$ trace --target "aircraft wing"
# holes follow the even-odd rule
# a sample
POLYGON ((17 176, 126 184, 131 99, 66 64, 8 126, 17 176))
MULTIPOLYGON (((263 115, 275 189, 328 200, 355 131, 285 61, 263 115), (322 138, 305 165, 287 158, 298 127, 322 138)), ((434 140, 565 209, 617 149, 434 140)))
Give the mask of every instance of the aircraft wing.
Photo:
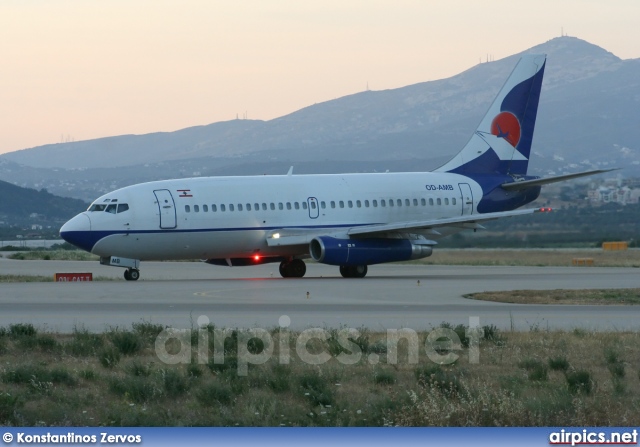
POLYGON ((452 227, 470 229, 484 229, 479 223, 505 217, 511 217, 541 212, 550 212, 552 208, 538 208, 534 209, 527 209, 490 213, 477 214, 460 216, 450 218, 434 219, 420 221, 398 222, 394 223, 369 225, 348 229, 348 236, 358 236, 397 231, 410 232, 413 230, 426 230, 447 227, 452 227))
POLYGON ((467 215, 448 218, 376 224, 339 228, 289 228, 274 230, 267 234, 267 245, 272 246, 280 246, 301 245, 310 243, 313 238, 320 236, 349 237, 359 237, 384 233, 420 231, 445 227, 453 227, 467 229, 484 229, 479 223, 505 217, 510 217, 541 212, 549 212, 552 208, 535 208, 501 212, 467 215))

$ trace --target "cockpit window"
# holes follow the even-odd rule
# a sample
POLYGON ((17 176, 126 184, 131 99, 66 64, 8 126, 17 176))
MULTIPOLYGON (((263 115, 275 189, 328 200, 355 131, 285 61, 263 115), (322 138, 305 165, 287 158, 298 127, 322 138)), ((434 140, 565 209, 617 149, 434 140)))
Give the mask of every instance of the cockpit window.
POLYGON ((95 204, 91 205, 88 209, 89 212, 100 212, 104 211, 108 212, 112 214, 121 213, 129 210, 129 205, 125 203, 116 204, 112 203, 113 204, 95 204))

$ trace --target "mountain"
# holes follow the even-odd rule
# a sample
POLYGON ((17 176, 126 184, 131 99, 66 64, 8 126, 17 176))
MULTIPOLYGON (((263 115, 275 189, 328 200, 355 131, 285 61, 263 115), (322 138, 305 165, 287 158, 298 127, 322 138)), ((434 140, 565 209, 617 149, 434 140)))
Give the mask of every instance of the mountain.
POLYGON ((613 166, 625 167, 623 175, 640 176, 640 74, 640 59, 623 60, 597 46, 573 37, 559 37, 515 55, 493 62, 479 64, 453 77, 384 91, 366 91, 314 105, 270 121, 235 120, 184 129, 176 132, 121 136, 43 146, 0 155, 0 178, 24 185, 43 187, 61 194, 89 199, 116 187, 136 182, 183 176, 282 173, 293 163, 297 173, 390 170, 430 170, 442 164, 464 145, 522 53, 546 53, 548 57, 529 172, 536 174, 572 172, 583 169, 613 166))
POLYGON ((58 224, 67 220, 87 208, 88 204, 80 200, 56 196, 43 189, 39 191, 32 189, 20 187, 4 181, 0 181, 0 217, 0 221, 6 225, 30 223, 41 223, 58 224))

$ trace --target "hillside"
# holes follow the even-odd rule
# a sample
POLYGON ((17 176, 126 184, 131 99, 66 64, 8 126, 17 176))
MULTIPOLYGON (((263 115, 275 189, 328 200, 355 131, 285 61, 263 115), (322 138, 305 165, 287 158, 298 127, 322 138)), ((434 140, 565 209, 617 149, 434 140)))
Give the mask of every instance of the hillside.
POLYGON ((88 204, 80 200, 56 196, 44 190, 38 190, 20 187, 0 180, 0 214, 0 219, 4 226, 11 225, 38 224, 42 225, 46 224, 51 225, 60 223, 65 221, 87 208, 88 204))

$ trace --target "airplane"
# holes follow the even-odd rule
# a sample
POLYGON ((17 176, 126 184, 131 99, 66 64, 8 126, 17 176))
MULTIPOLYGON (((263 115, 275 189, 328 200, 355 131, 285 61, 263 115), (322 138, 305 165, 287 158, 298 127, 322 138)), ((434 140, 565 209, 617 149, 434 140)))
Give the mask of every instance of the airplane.
POLYGON ((154 181, 125 187, 99 197, 87 209, 64 224, 59 233, 65 241, 99 256, 102 265, 123 267, 125 280, 140 279, 140 261, 200 259, 212 265, 249 266, 279 261, 279 272, 283 278, 300 278, 306 274, 305 259, 336 266, 344 278, 364 278, 370 265, 429 257, 439 239, 466 230, 483 229, 482 222, 500 218, 552 211, 548 208, 517 209, 537 199, 542 185, 610 171, 596 170, 544 178, 527 175, 527 170, 547 55, 526 55, 521 58, 468 142, 451 160, 432 172, 294 175, 291 168, 286 175, 209 177, 154 181))

